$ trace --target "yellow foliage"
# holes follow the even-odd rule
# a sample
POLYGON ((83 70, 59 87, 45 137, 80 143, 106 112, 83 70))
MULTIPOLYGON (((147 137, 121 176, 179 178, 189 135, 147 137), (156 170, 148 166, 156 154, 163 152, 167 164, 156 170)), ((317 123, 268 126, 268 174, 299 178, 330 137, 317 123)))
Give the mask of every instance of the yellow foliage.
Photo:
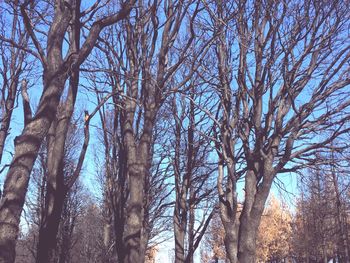
POLYGON ((289 255, 290 249, 290 241, 292 233, 292 226, 291 228, 292 217, 286 208, 273 196, 265 210, 260 223, 258 236, 257 243, 257 256, 258 262, 265 262, 273 260, 281 260, 285 258, 289 255))
POLYGON ((154 246, 152 247, 148 249, 147 249, 145 257, 145 263, 155 263, 156 261, 156 256, 159 250, 157 246, 154 246))
MULTIPOLYGON (((282 262, 283 259, 287 259, 290 254, 291 247, 292 225, 292 217, 287 208, 282 205, 274 196, 272 196, 262 216, 258 232, 257 241, 257 261, 258 263, 273 261, 282 262)), ((206 246, 208 249, 202 255, 202 262, 206 263, 215 261, 216 260, 226 260, 226 254, 224 244, 224 239, 225 233, 220 218, 217 214, 213 219, 207 233, 206 240, 206 246)))

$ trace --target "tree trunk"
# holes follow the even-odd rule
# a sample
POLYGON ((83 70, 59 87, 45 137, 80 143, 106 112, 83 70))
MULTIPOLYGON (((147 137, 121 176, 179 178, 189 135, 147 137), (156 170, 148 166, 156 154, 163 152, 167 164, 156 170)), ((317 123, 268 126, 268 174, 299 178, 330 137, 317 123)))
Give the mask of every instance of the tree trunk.
POLYGON ((63 205, 65 196, 59 195, 54 196, 55 194, 51 192, 49 199, 51 201, 48 210, 50 211, 47 216, 45 216, 41 226, 39 230, 39 237, 36 263, 49 262, 54 262, 56 249, 57 245, 57 236, 62 210, 63 205))
POLYGON ((255 221, 255 220, 247 218, 245 215, 241 220, 239 232, 238 256, 238 262, 243 263, 251 263, 256 262, 256 241, 258 225, 255 221))
POLYGON ((65 145, 71 118, 74 108, 79 77, 79 73, 75 72, 71 77, 69 93, 66 101, 59 110, 57 120, 53 122, 48 135, 48 168, 46 194, 45 203, 45 207, 41 224, 39 231, 38 253, 37 262, 53 262, 54 258, 53 258, 57 243, 58 227, 60 223, 62 211, 66 194, 69 189, 66 190, 64 174, 64 163, 65 145))
POLYGON ((20 218, 28 186, 29 178, 32 169, 41 144, 48 131, 52 121, 55 115, 64 84, 65 79, 61 77, 56 77, 46 89, 40 101, 37 113, 24 129, 21 136, 18 136, 15 140, 15 153, 4 183, 4 190, 0 205, 0 262, 13 262, 15 257, 15 244, 18 234, 20 218))
MULTIPOLYGON (((60 223, 65 199, 69 190, 65 185, 65 166, 64 161, 66 141, 75 105, 79 80, 79 68, 76 67, 71 69, 69 83, 68 96, 62 105, 58 107, 58 112, 55 120, 52 124, 48 136, 48 150, 47 167, 48 167, 45 203, 45 207, 39 230, 39 238, 37 255, 37 262, 53 262, 57 243, 58 228, 60 223)), ((71 54, 79 52, 80 44, 80 0, 75 0, 72 6, 73 9, 69 34, 70 41, 69 52, 71 54)))
POLYGON ((54 10, 57 12, 48 35, 48 49, 43 78, 44 86, 43 93, 39 103, 37 111, 35 115, 25 126, 22 134, 15 139, 15 154, 8 171, 4 185, 4 192, 0 204, 0 262, 14 262, 15 258, 15 247, 19 229, 20 216, 22 211, 28 186, 29 178, 31 172, 41 144, 47 133, 56 115, 57 109, 67 76, 64 71, 62 56, 62 42, 71 17, 70 12, 65 8, 60 7, 54 10))
POLYGON ((145 260, 147 249, 149 239, 149 235, 147 231, 147 229, 143 229, 141 237, 140 254, 140 263, 145 262, 145 260))
POLYGON ((124 259, 124 263, 137 263, 141 262, 141 257, 140 252, 142 223, 143 219, 142 213, 143 201, 143 192, 142 188, 143 182, 143 171, 144 169, 140 163, 134 161, 131 165, 129 172, 129 194, 130 192, 129 201, 127 207, 126 228, 124 238, 126 255, 124 259))
POLYGON ((238 261, 237 255, 238 251, 238 223, 237 221, 234 223, 226 223, 226 224, 223 222, 225 229, 225 236, 224 241, 226 254, 228 259, 230 263, 237 263, 238 261))
POLYGON ((185 243, 185 231, 186 225, 185 227, 183 223, 178 217, 178 215, 174 215, 174 229, 175 249, 175 263, 183 263, 185 260, 185 247, 184 249, 185 243))
MULTIPOLYGON (((190 204, 189 214, 188 231, 188 251, 185 262, 188 263, 193 263, 193 261, 195 246, 194 242, 195 232, 194 226, 195 222, 195 213, 194 204, 190 204)), ((195 200, 193 187, 191 185, 190 187, 190 194, 191 200, 195 200)))
POLYGON ((9 88, 8 92, 8 96, 7 96, 4 109, 3 108, 3 113, 1 117, 0 140, 0 164, 1 164, 5 143, 10 125, 13 110, 15 101, 15 97, 17 93, 18 79, 19 76, 14 76, 9 88))
MULTIPOLYGON (((42 215, 39 231, 39 238, 37 250, 37 262, 52 262, 54 256, 57 243, 57 235, 63 207, 66 194, 65 195, 66 190, 64 186, 64 166, 63 162, 65 141, 68 129, 68 124, 66 118, 60 114, 58 114, 61 118, 56 118, 56 120, 52 122, 47 138, 48 143, 47 152, 47 176, 47 183, 45 197, 45 203, 42 215)), ((60 110, 64 112, 63 107, 60 110)))
POLYGON ((119 152, 119 166, 118 187, 119 191, 116 194, 116 206, 114 209, 114 226, 116 242, 116 250, 118 257, 119 262, 124 262, 125 254, 124 240, 123 239, 125 227, 126 220, 125 215, 125 209, 127 197, 126 196, 126 168, 125 151, 121 150, 119 152))

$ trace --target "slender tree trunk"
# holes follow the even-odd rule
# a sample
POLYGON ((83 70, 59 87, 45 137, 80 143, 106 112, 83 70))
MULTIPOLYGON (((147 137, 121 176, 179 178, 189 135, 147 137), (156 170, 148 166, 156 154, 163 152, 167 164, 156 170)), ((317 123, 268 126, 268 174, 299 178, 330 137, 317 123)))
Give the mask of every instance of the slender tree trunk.
MULTIPOLYGON (((112 238, 113 220, 113 216, 112 212, 110 208, 110 204, 108 204, 105 200, 105 209, 104 207, 105 212, 104 217, 103 236, 104 256, 103 254, 104 260, 104 262, 110 262, 112 251, 111 244, 112 246, 112 238)), ((110 196, 111 195, 107 196, 110 197, 110 196)))
MULTIPOLYGON (((175 205, 173 219, 174 228, 175 250, 175 263, 181 263, 185 262, 185 241, 187 225, 187 214, 188 214, 186 202, 187 201, 188 185, 189 179, 188 175, 183 176, 181 173, 180 155, 181 129, 181 119, 176 117, 175 134, 175 148, 174 165, 175 187, 176 191, 175 195, 175 205)), ((175 109, 173 110, 177 111, 175 102, 175 109)), ((173 113, 177 115, 177 112, 173 113)))
MULTIPOLYGON (((194 241, 195 233, 194 229, 195 219, 195 214, 194 205, 192 204, 190 204, 189 214, 188 231, 188 251, 185 262, 188 263, 193 263, 194 251, 194 241)), ((190 187, 190 192, 191 200, 195 200, 194 199, 193 187, 190 187)))
POLYGON ((6 100, 4 110, 3 108, 3 113, 1 117, 0 138, 0 165, 1 163, 4 149, 5 143, 7 137, 13 110, 15 101, 15 97, 17 92, 18 80, 18 76, 15 76, 11 83, 8 91, 8 95, 6 100))
POLYGON ((124 235, 126 220, 125 215, 126 199, 127 201, 126 192, 126 182, 127 178, 126 173, 127 168, 125 155, 125 151, 119 148, 119 163, 118 188, 118 192, 116 192, 116 204, 114 212, 114 226, 116 242, 116 250, 118 257, 118 262, 124 262, 125 255, 124 238, 123 240, 124 235))

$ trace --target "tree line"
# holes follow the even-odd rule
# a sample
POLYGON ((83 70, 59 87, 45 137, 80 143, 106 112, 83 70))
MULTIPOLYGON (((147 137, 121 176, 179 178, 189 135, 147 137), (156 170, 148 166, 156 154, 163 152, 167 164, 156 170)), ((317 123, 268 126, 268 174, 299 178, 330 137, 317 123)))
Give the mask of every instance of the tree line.
POLYGON ((213 222, 220 222, 225 260, 234 263, 254 262, 265 253, 264 261, 279 262, 287 258, 268 257, 259 242, 259 229, 264 228, 264 209, 273 184, 281 184, 282 175, 300 174, 302 188, 296 208, 294 229, 307 248, 295 248, 296 257, 307 262, 325 262, 331 258, 349 261, 347 225, 346 184, 341 184, 347 175, 350 108, 350 49, 348 1, 308 1, 237 0, 233 1, 207 0, 126 1, 106 0, 89 3, 79 0, 5 0, 0 3, 1 96, 0 161, 2 188, 0 203, 0 262, 27 261, 17 251, 28 251, 35 262, 143 262, 154 256, 158 244, 170 237, 174 240, 174 262, 191 262, 210 232, 213 222), (84 187, 84 174, 94 166, 95 182, 98 187, 97 202, 84 187), (28 220, 27 229, 20 228, 22 220, 28 220), (330 236, 336 236, 337 241, 330 241, 330 236))

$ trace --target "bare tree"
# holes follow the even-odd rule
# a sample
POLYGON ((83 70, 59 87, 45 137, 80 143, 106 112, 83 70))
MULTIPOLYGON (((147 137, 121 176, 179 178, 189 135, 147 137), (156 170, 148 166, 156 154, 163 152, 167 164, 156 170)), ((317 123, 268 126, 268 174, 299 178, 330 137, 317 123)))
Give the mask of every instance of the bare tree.
MULTIPOLYGON (((0 120, 1 124, 0 133, 0 163, 1 163, 5 145, 6 139, 8 137, 12 114, 16 106, 15 102, 17 99, 20 83, 20 78, 23 73, 28 67, 28 62, 26 59, 28 54, 23 50, 27 47, 28 41, 28 35, 20 25, 21 22, 18 5, 18 1, 13 1, 13 3, 8 5, 4 4, 0 4, 0 25, 1 29, 0 38, 1 61, 0 76, 1 90, 0 103, 1 115, 0 120), (10 31, 7 24, 11 24, 10 31), (12 43, 17 43, 16 46, 10 44, 12 43)), ((26 88, 27 82, 23 79, 22 86, 22 94, 26 95, 26 88)))
MULTIPOLYGON (((53 8, 54 14, 47 37, 46 49, 44 49, 42 44, 38 39, 26 10, 31 1, 25 1, 20 7, 26 29, 36 49, 35 53, 39 57, 43 67, 43 92, 36 112, 34 116, 25 120, 25 126, 21 135, 16 138, 15 143, 15 154, 7 174, 4 186, 4 193, 0 203, 0 261, 9 262, 13 262, 15 258, 15 243, 17 236, 21 211, 22 211, 30 174, 43 139, 45 138, 56 115, 59 103, 66 81, 84 61, 91 51, 102 29, 125 18, 132 8, 134 1, 122 5, 121 9, 117 13, 107 16, 95 21, 90 28, 88 36, 78 51, 70 52, 63 58, 63 45, 66 34, 75 12, 79 11, 79 20, 81 15, 86 15, 89 17, 88 11, 84 12, 80 12, 80 1, 55 1, 53 8)), ((50 186, 55 190, 55 185, 50 186)))
MULTIPOLYGON (((120 109, 120 121, 121 137, 125 156, 128 192, 125 216, 125 227, 123 231, 123 256, 118 259, 122 262, 143 262, 145 255, 145 246, 149 234, 146 226, 150 221, 148 211, 144 207, 149 207, 150 201, 147 191, 152 184, 151 169, 153 161, 154 129, 156 125, 158 113, 167 95, 181 88, 184 84, 181 83, 175 87, 171 87, 171 81, 178 70, 186 59, 189 52, 193 52, 197 58, 204 52, 192 48, 195 35, 192 29, 183 42, 179 42, 179 33, 186 20, 193 30, 193 22, 198 12, 198 5, 190 1, 157 1, 147 2, 140 2, 135 12, 118 30, 120 38, 118 44, 111 40, 102 40, 101 50, 105 49, 107 54, 111 53, 116 59, 112 61, 114 84, 117 94, 117 103, 120 109)), ((194 69, 197 65, 196 61, 192 64, 192 70, 184 78, 184 83, 189 80, 194 69)))
MULTIPOLYGON (((34 167, 29 186, 29 194, 26 199, 25 211, 24 215, 28 230, 27 231, 31 234, 26 237, 27 240, 26 245, 28 250, 31 251, 32 256, 27 259, 28 261, 39 261, 40 256, 40 242, 42 242, 40 234, 42 227, 45 223, 46 217, 48 178, 49 175, 48 170, 48 146, 47 139, 45 139, 40 150, 34 167)), ((76 226, 76 219, 82 208, 82 203, 85 198, 86 192, 81 183, 82 182, 76 181, 65 195, 62 205, 62 211, 58 216, 55 223, 58 223, 57 231, 53 237, 55 246, 50 250, 50 262, 65 262, 69 256, 73 243, 73 231, 76 226)), ((78 147, 81 141, 81 130, 77 125, 80 121, 76 118, 70 125, 67 135, 67 142, 65 146, 62 167, 63 182, 69 182, 75 170, 77 156, 79 155, 79 151, 78 147)))
POLYGON ((211 146, 207 142, 210 131, 210 125, 204 113, 195 107, 195 103, 200 101, 202 106, 207 105, 211 103, 210 96, 207 100, 198 86, 196 87, 194 81, 190 84, 188 99, 182 94, 173 96, 171 101, 174 121, 173 129, 171 131, 174 135, 169 138, 175 137, 171 142, 170 151, 174 153, 170 155, 173 167, 175 186, 175 202, 173 218, 175 247, 175 262, 193 262, 193 256, 207 228, 214 213, 215 202, 209 202, 213 197, 215 184, 212 177, 214 169, 213 163, 210 162, 210 155, 213 155, 211 146), (199 216, 199 209, 205 216, 199 216), (200 131, 207 131, 200 135, 200 131))
POLYGON ((274 179, 278 174, 295 171, 314 161, 312 154, 317 150, 330 147, 332 141, 349 130, 345 123, 350 120, 349 109, 349 65, 350 51, 348 30, 349 20, 347 5, 337 2, 315 2, 309 1, 288 3, 281 1, 231 1, 227 2, 218 1, 206 3, 207 10, 212 20, 208 26, 218 35, 215 51, 217 59, 217 84, 213 85, 216 89, 221 101, 216 120, 216 146, 219 157, 219 169, 218 187, 220 203, 221 217, 225 230, 225 243, 227 255, 231 262, 255 262, 256 235, 264 206, 274 179), (244 178, 244 200, 242 212, 237 220, 237 181, 244 178), (326 138, 316 140, 324 130, 333 129, 326 138))
POLYGON ((317 154, 317 159, 323 162, 317 164, 302 175, 299 181, 300 191, 302 195, 297 204, 297 212, 294 221, 294 240, 293 245, 295 253, 295 257, 299 260, 311 260, 315 259, 319 261, 327 262, 331 259, 347 262, 348 254, 348 218, 348 193, 349 181, 347 176, 349 163, 346 160, 344 153, 335 153, 332 148, 328 153, 317 154))

